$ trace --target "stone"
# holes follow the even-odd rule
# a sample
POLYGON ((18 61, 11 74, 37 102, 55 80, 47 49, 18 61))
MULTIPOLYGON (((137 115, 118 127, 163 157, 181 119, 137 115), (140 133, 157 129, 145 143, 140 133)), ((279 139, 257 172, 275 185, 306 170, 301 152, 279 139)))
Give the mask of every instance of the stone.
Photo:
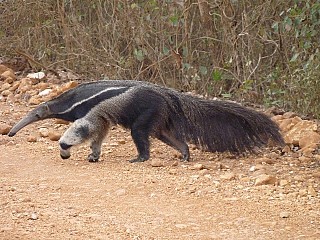
POLYGON ((283 118, 288 119, 288 118, 292 118, 297 116, 297 114, 293 112, 287 112, 283 114, 283 118))
POLYGON ((317 125, 315 122, 311 121, 302 121, 298 123, 293 127, 293 128, 284 135, 284 139, 286 143, 296 145, 294 146, 299 146, 299 141, 305 137, 307 137, 312 133, 317 131, 317 125))
POLYGON ((7 124, 0 124, 0 134, 4 135, 8 134, 11 128, 11 126, 7 124))
POLYGON ((41 93, 40 91, 38 95, 42 97, 42 96, 46 96, 50 94, 52 91, 52 89, 45 89, 41 91, 41 93))
POLYGON ((2 96, 6 97, 10 95, 11 93, 11 91, 9 90, 4 90, 3 92, 2 90, 2 94, 1 92, 2 96))
POLYGON ((0 64, 0 74, 1 74, 11 69, 8 68, 8 67, 2 64, 0 64))
POLYGON ((78 86, 78 82, 74 81, 71 81, 67 83, 59 89, 59 91, 64 92, 73 88, 77 86, 78 86))
POLYGON ((191 170, 201 170, 205 168, 203 164, 197 163, 190 167, 191 170))
POLYGON ((38 105, 43 101, 37 96, 33 96, 29 99, 28 104, 33 105, 38 105))
POLYGON ((49 130, 48 134, 48 138, 52 141, 57 141, 61 138, 61 134, 56 132, 53 130, 49 130))
POLYGON ((38 214, 34 213, 32 213, 29 219, 33 220, 37 220, 38 218, 38 214))
POLYGON ((280 187, 281 186, 285 186, 288 185, 288 181, 283 179, 282 178, 279 182, 280 187))
POLYGON ((56 124, 60 124, 67 125, 71 122, 61 119, 55 119, 54 122, 56 124))
POLYGON ((35 73, 29 73, 27 76, 27 78, 38 79, 43 79, 45 77, 45 73, 43 72, 37 72, 35 73))
POLYGON ((286 211, 284 211, 279 214, 280 218, 288 218, 290 215, 290 213, 286 211))
POLYGON ((126 190, 124 189, 119 189, 115 191, 115 194, 118 196, 122 196, 126 194, 126 190))
POLYGON ((5 90, 8 90, 11 86, 11 84, 5 82, 5 83, 2 84, 0 90, 1 92, 5 90))
POLYGON ((12 84, 14 81, 15 80, 11 77, 7 77, 4 82, 7 83, 12 84))
POLYGON ((316 144, 320 143, 320 134, 316 132, 311 132, 307 135, 302 136, 299 140, 299 145, 301 148, 305 148, 315 143, 316 144))
POLYGON ((236 178, 234 177, 236 177, 234 173, 230 172, 220 175, 220 179, 223 180, 232 180, 236 178))
POLYGON ((316 197, 317 196, 317 192, 316 191, 313 187, 314 186, 309 186, 308 189, 308 195, 313 196, 311 197, 316 197))
POLYGON ((27 137, 27 142, 37 142, 37 137, 33 135, 31 135, 27 137))
POLYGON ((49 133, 49 130, 46 128, 40 128, 39 131, 39 135, 42 137, 48 137, 49 133))
POLYGON ((277 182, 277 178, 273 176, 266 174, 261 174, 263 175, 259 175, 256 179, 255 182, 255 186, 268 185, 275 185, 277 182))
POLYGON ((1 77, 5 79, 6 79, 10 77, 15 80, 16 78, 15 74, 14 74, 13 70, 10 69, 6 71, 1 74, 1 77))
POLYGON ((163 161, 158 159, 152 159, 151 162, 151 166, 154 167, 163 167, 164 165, 163 161))
POLYGON ((39 82, 36 86, 36 88, 40 90, 41 91, 42 91, 49 88, 50 84, 49 86, 49 83, 43 82, 39 82))

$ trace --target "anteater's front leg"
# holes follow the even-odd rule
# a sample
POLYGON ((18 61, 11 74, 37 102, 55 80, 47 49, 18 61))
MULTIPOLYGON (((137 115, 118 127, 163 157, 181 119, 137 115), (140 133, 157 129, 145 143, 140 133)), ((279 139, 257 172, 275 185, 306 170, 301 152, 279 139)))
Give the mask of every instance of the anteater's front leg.
POLYGON ((60 156, 64 159, 68 159, 71 155, 70 150, 72 146, 82 143, 88 139, 90 135, 90 124, 87 120, 83 119, 79 119, 74 122, 67 130, 60 139, 59 141, 60 147, 60 156))
POLYGON ((101 149, 102 143, 104 139, 108 132, 109 128, 109 123, 105 121, 101 120, 100 121, 96 121, 96 131, 93 132, 91 139, 91 143, 90 148, 91 148, 91 152, 88 156, 88 161, 91 162, 96 162, 99 160, 101 152, 101 149))

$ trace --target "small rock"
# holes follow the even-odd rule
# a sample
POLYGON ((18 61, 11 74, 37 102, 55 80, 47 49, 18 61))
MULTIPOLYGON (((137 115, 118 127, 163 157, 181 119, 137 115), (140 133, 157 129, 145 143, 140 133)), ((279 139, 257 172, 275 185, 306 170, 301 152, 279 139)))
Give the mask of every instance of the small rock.
POLYGON ((249 170, 250 172, 254 172, 256 169, 256 167, 255 166, 251 166, 249 170))
POLYGON ((4 90, 3 92, 2 90, 2 94, 1 92, 2 96, 6 97, 10 95, 11 93, 11 91, 9 90, 4 90))
POLYGON ((6 83, 12 84, 14 81, 15 80, 11 77, 7 77, 5 80, 6 83))
POLYGON ((9 69, 8 70, 2 73, 1 76, 2 77, 5 79, 9 78, 10 76, 12 79, 16 79, 16 77, 13 71, 14 70, 9 69))
POLYGON ((67 125, 71 122, 65 120, 59 119, 55 119, 54 123, 56 124, 60 124, 67 125))
POLYGON ((279 185, 282 186, 286 186, 288 183, 288 181, 283 179, 282 178, 279 182, 279 185))
POLYGON ((124 189, 119 189, 115 191, 115 193, 117 196, 121 196, 126 194, 126 190, 124 189))
POLYGON ((29 99, 28 104, 33 105, 38 105, 43 101, 37 96, 33 96, 29 99))
POLYGON ((43 79, 45 77, 45 73, 43 72, 38 72, 36 73, 29 73, 27 76, 27 78, 39 79, 43 79))
POLYGON ((31 135, 27 137, 27 142, 37 142, 37 137, 33 135, 31 135))
POLYGON ((288 119, 289 118, 293 118, 297 116, 297 114, 293 112, 287 112, 283 114, 283 118, 288 119))
POLYGON ((282 212, 279 214, 280 218, 288 218, 290 215, 290 213, 285 211, 283 212, 282 212))
POLYGON ((78 82, 74 81, 71 81, 67 83, 63 86, 62 86, 60 90, 63 92, 64 92, 73 88, 77 86, 78 86, 78 82))
POLYGON ((11 84, 7 83, 3 83, 1 86, 0 91, 8 90, 11 86, 11 84))
POLYGON ((191 170, 201 170, 205 168, 203 164, 197 163, 190 167, 191 170))
POLYGON ((34 213, 32 213, 29 219, 33 220, 37 220, 38 218, 38 214, 34 213))
POLYGON ((310 196, 315 197, 317 196, 317 192, 316 191, 313 187, 314 186, 309 186, 308 189, 308 195, 312 195, 310 196))
POLYGON ((5 71, 12 70, 10 69, 6 66, 2 64, 0 64, 0 74, 4 73, 5 71))
POLYGON ((171 165, 171 166, 175 167, 173 166, 178 166, 179 165, 178 161, 174 161, 171 165))
POLYGON ((277 178, 273 176, 267 174, 263 174, 259 176, 258 176, 255 181, 255 186, 268 185, 273 185, 277 182, 277 178))
POLYGON ((125 144, 126 142, 126 140, 125 139, 122 139, 118 140, 118 143, 121 144, 125 144))
POLYGON ((307 189, 300 189, 299 192, 300 197, 304 197, 307 196, 308 193, 307 189))
POLYGON ((48 129, 46 128, 40 128, 39 131, 39 135, 42 137, 48 137, 49 133, 48 129))
POLYGON ((40 91, 38 95, 41 96, 45 96, 51 93, 52 91, 52 89, 45 89, 41 91, 41 93, 40 91))
POLYGON ((0 124, 0 134, 4 135, 8 134, 11 128, 11 126, 7 124, 0 124))
POLYGON ((48 132, 48 136, 51 141, 58 141, 60 139, 61 135, 60 133, 56 133, 55 131, 51 130, 48 132))
POLYGON ((152 159, 151 164, 152 167, 163 167, 164 165, 163 161, 162 161, 158 159, 152 159))
MULTIPOLYGON (((40 89, 38 90, 43 91, 49 88, 49 83, 41 82, 40 82, 36 85, 37 89, 40 89)), ((52 92, 52 89, 49 90, 51 90, 50 93, 52 92)))
POLYGON ((234 177, 236 177, 234 173, 230 172, 228 173, 227 173, 220 175, 220 179, 223 180, 232 180, 236 178, 234 177))
POLYGON ((184 224, 175 224, 175 227, 180 229, 184 229, 188 227, 188 225, 184 224))

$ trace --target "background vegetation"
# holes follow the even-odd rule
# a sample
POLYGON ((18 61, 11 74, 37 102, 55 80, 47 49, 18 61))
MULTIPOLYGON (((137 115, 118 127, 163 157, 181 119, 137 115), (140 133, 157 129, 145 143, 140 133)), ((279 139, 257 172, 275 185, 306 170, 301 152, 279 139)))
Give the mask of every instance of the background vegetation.
POLYGON ((202 94, 266 104, 268 106, 274 105, 308 114, 320 115, 320 82, 319 55, 320 33, 319 29, 320 19, 320 0, 180 0, 40 0, 34 1, 26 0, 0 1, 0 46, 1 56, 15 56, 15 49, 21 49, 49 68, 65 67, 85 76, 89 79, 136 79, 149 81, 184 90, 193 90, 202 94))

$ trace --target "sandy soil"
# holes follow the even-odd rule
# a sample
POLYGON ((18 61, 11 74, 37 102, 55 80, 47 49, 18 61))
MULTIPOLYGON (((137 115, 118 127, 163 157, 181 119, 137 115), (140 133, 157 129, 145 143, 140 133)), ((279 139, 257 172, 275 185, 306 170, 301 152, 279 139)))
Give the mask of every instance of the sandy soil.
MULTIPOLYGON (((320 159, 318 155, 313 158, 282 156, 270 150, 265 150, 259 154, 238 158, 230 157, 222 154, 204 153, 195 149, 191 150, 192 161, 188 163, 180 162, 178 153, 157 141, 153 141, 151 160, 144 163, 131 164, 127 161, 134 157, 136 152, 129 133, 120 128, 114 129, 104 143, 102 159, 97 163, 90 163, 85 159, 90 150, 86 144, 74 149, 71 158, 67 160, 60 159, 58 143, 38 136, 38 129, 42 127, 53 128, 61 134, 67 126, 55 124, 52 119, 27 126, 12 139, 0 134, 0 239, 320 239, 320 159), (277 178, 277 183, 255 186, 255 180, 264 173, 277 178), (37 136, 37 142, 27 142, 28 135, 37 136)), ((0 103, 0 122, 13 124, 30 109, 22 106, 10 106, 5 103, 0 103)))

